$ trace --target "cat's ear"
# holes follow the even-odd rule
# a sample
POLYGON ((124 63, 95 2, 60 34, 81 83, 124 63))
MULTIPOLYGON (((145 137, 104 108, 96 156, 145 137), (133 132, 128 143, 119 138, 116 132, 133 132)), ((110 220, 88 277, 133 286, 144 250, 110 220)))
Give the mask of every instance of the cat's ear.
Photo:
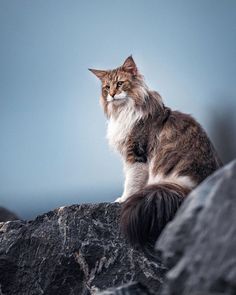
POLYGON ((90 71, 95 75, 101 80, 104 78, 107 73, 107 71, 103 70, 89 69, 88 70, 90 71))
POLYGON ((132 55, 130 55, 125 61, 122 66, 122 69, 125 71, 129 72, 133 75, 137 75, 138 74, 138 70, 136 65, 133 59, 132 55))

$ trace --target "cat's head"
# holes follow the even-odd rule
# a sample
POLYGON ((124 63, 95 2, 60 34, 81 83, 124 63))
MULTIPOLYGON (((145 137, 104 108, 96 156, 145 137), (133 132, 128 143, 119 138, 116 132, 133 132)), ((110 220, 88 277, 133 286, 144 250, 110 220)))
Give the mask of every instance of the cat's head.
POLYGON ((112 70, 105 70, 89 69, 92 73, 96 75, 101 81, 102 87, 102 91, 100 100, 105 112, 108 116, 126 106, 126 105, 139 106, 143 105, 145 101, 145 97, 147 96, 147 87, 144 81, 142 76, 139 72, 137 67, 131 55, 125 61, 122 66, 112 70))

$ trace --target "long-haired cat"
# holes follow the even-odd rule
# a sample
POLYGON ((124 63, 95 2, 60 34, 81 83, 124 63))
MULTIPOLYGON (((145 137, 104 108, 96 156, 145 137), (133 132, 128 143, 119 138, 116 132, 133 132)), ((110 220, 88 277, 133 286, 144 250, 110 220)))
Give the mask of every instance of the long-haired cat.
POLYGON ((154 243, 166 223, 172 219, 182 201, 191 190, 222 165, 211 142, 202 127, 189 115, 177 111, 173 111, 163 104, 161 96, 157 92, 149 90, 132 57, 130 55, 121 66, 112 70, 100 70, 90 69, 102 82, 102 93, 100 99, 101 104, 108 119, 107 137, 110 145, 121 154, 124 166, 125 182, 123 195, 116 200, 123 203, 121 215, 121 227, 131 243, 143 245, 154 243))

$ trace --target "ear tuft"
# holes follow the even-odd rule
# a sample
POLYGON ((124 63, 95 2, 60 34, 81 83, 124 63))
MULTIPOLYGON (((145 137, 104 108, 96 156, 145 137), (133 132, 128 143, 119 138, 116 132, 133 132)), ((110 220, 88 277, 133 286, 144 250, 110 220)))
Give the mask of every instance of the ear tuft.
POLYGON ((133 59, 132 55, 130 55, 125 61, 122 66, 122 69, 125 71, 129 72, 134 75, 137 75, 138 74, 138 70, 136 65, 133 59))
POLYGON ((104 78, 107 73, 107 71, 103 70, 89 69, 88 70, 90 71, 95 75, 101 80, 104 78))

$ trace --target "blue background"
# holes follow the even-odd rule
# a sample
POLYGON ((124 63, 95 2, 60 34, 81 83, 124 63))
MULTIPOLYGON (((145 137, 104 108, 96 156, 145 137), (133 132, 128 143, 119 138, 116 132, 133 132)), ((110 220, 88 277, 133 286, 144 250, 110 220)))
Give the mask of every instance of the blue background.
POLYGON ((189 1, 119 1, 25 0, 0 0, 0 204, 16 212, 20 217, 31 218, 38 214, 56 207, 73 203, 111 201, 121 194, 123 181, 122 167, 119 157, 110 151, 105 138, 106 128, 106 120, 99 105, 100 83, 87 69, 91 67, 104 69, 113 68, 121 65, 126 57, 132 54, 148 85, 161 93, 167 106, 192 114, 206 129, 225 162, 236 156, 235 120, 236 98, 236 1, 207 0, 189 1))

